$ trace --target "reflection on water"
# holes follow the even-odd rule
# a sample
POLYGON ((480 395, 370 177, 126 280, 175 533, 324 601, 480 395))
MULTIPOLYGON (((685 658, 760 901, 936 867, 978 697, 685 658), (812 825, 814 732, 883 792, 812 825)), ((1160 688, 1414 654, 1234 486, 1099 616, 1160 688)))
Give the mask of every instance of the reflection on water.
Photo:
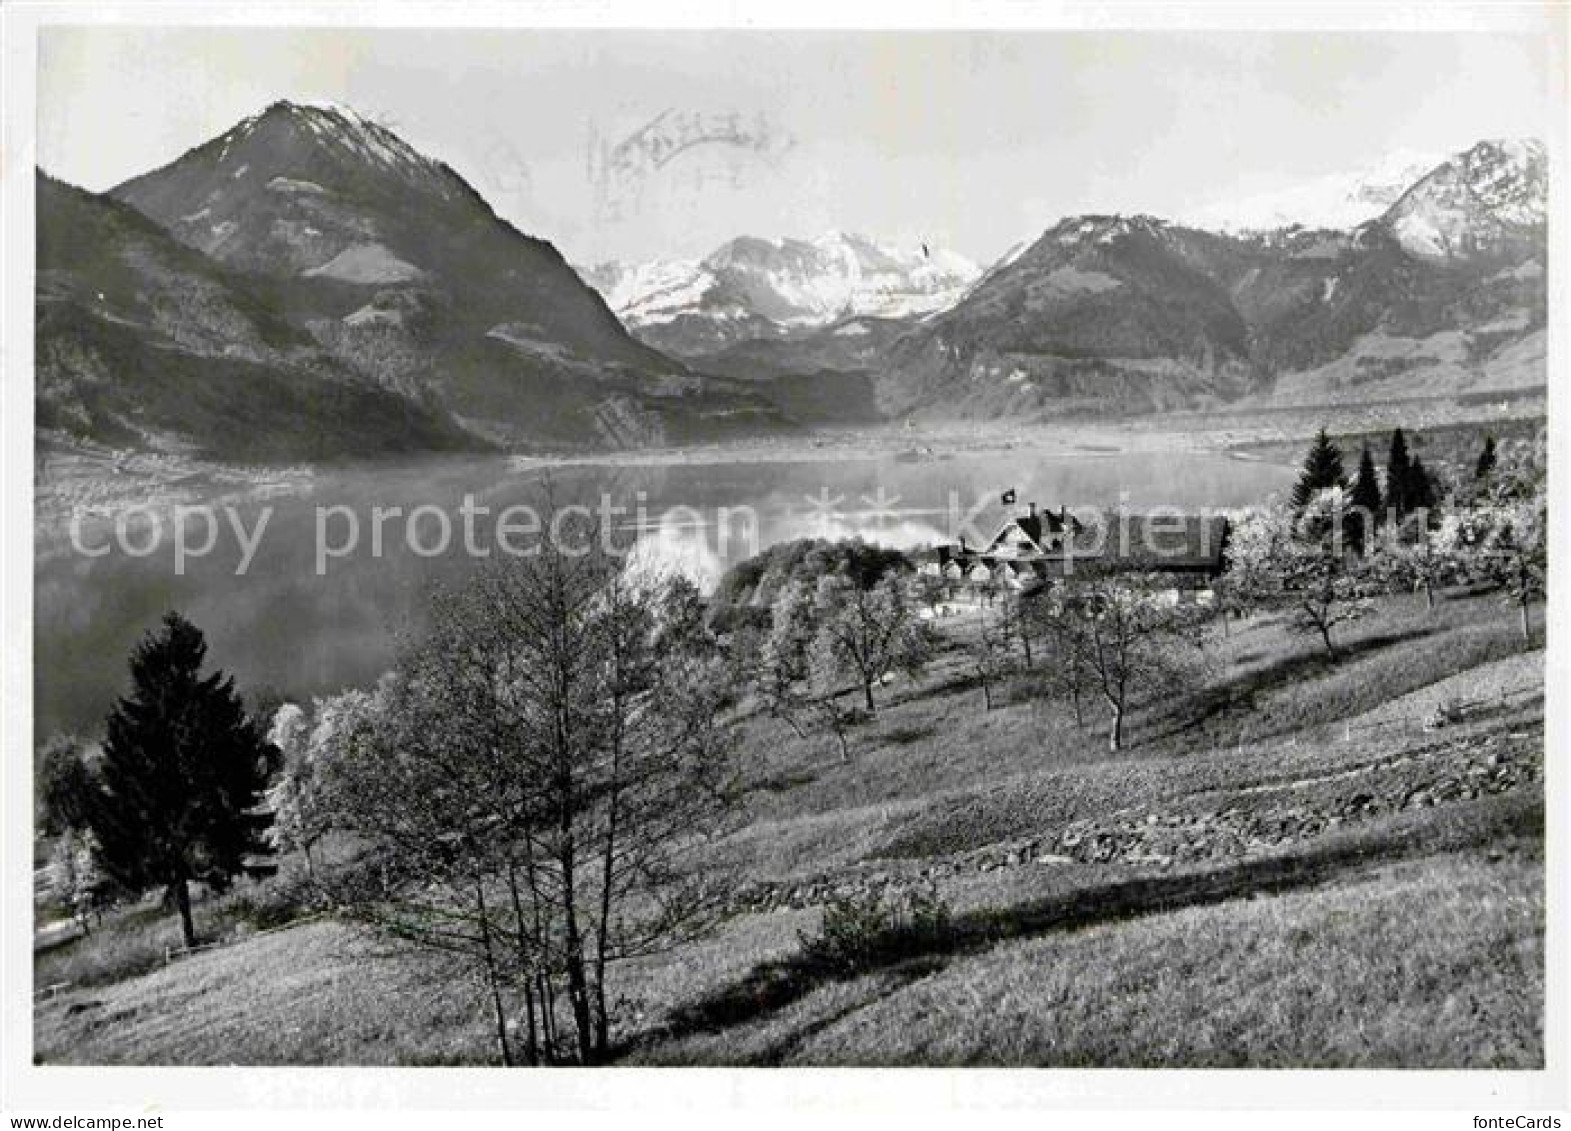
MULTIPOLYGON (((466 493, 494 516, 508 505, 539 502, 540 471, 510 472, 502 460, 464 461, 322 473, 309 495, 265 501, 273 510, 247 575, 234 576, 242 555, 233 538, 220 538, 212 555, 187 562, 185 576, 175 576, 169 547, 139 560, 116 553, 92 560, 69 554, 40 559, 35 574, 35 724, 40 737, 60 729, 95 734, 125 679, 125 657, 136 640, 168 609, 177 608, 207 631, 211 661, 235 673, 242 688, 305 696, 370 682, 388 666, 399 633, 417 629, 422 586, 434 577, 457 578, 470 569, 457 516, 466 493), (401 508, 404 516, 419 506, 437 507, 451 516, 455 533, 447 554, 428 558, 409 549, 402 518, 386 522, 379 556, 371 552, 372 508, 401 508), (318 507, 353 509, 362 530, 358 552, 328 561, 325 577, 316 575, 318 507)), ((1230 507, 1258 501, 1291 481, 1289 469, 1201 454, 1043 454, 1007 451, 970 453, 928 462, 875 461, 565 469, 551 473, 557 501, 611 509, 618 532, 639 542, 639 559, 681 569, 710 587, 728 565, 776 542, 802 536, 867 538, 905 549, 949 539, 954 502, 987 533, 1002 515, 1000 491, 1014 487, 1019 503, 1045 506, 1230 507)), ((482 549, 496 545, 484 534, 475 541, 482 549)))

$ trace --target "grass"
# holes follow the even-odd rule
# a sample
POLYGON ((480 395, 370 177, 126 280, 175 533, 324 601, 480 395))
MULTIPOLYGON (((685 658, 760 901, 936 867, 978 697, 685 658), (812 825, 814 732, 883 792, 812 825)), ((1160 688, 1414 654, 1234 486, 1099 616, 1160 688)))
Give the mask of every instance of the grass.
MULTIPOLYGON (((757 776, 796 784, 752 796, 753 823, 728 845, 731 861, 756 872, 780 877, 884 856, 911 858, 963 851, 1124 806, 1161 802, 1183 793, 1261 778, 1266 757, 1303 771, 1369 756, 1359 744, 1333 744, 1345 722, 1426 687, 1522 654, 1521 643, 1491 597, 1442 602, 1431 615, 1419 597, 1384 601, 1381 616, 1350 626, 1342 641, 1346 656, 1333 665, 1315 643, 1261 617, 1213 644, 1221 673, 1199 694, 1179 703, 1148 703, 1135 713, 1127 749, 1112 755, 1105 748, 1104 718, 1092 702, 1082 729, 1066 705, 1032 698, 985 712, 958 655, 942 656, 922 685, 897 689, 881 707, 878 719, 855 735, 852 762, 842 765, 825 741, 804 741, 766 720, 752 720, 746 746, 758 753, 757 776)), ((1417 732, 1428 708, 1411 712, 1412 732, 1417 732)))
POLYGON ((476 983, 451 980, 423 954, 382 955, 345 927, 332 922, 316 922, 187 958, 134 979, 45 1002, 35 1014, 35 1055, 45 1063, 438 1064, 487 1063, 493 1055, 476 983))
POLYGON ((1330 890, 1254 899, 1013 945, 949 968, 859 1013, 853 1021, 808 1041, 797 1058, 811 1063, 979 1063, 1125 1066, 1530 1068, 1542 1066, 1543 911, 1539 860, 1463 857, 1403 865, 1330 890), (945 1017, 942 1026, 917 1021, 945 1017))
POLYGON ((943 958, 928 957, 872 972, 852 983, 824 984, 772 1014, 643 1049, 640 1059, 660 1063, 916 1064, 1132 1067, 1539 1067, 1542 1063, 1543 912, 1541 859, 1529 841, 1492 854, 1479 850, 1392 864, 1321 889, 1252 896, 1086 926, 943 958))
MULTIPOLYGON (((952 929, 908 946, 871 948, 848 969, 814 961, 802 944, 821 930, 817 907, 736 916, 713 937, 614 968, 618 1044, 628 1060, 662 1063, 974 1063, 1110 1065, 1527 1066, 1542 1061, 1542 797, 1535 788, 1369 817, 1281 847, 1161 871, 1118 862, 941 874, 936 887, 953 912, 952 929)), ((831 740, 805 740, 762 717, 737 723, 750 785, 748 822, 712 850, 755 882, 874 872, 914 882, 954 855, 1136 810, 1167 814, 1265 808, 1288 799, 1340 805, 1376 779, 1398 790, 1475 741, 1541 742, 1542 653, 1524 651, 1493 597, 1461 597, 1427 612, 1421 598, 1386 600, 1380 617, 1348 627, 1339 664, 1265 617, 1212 642, 1218 674, 1196 695, 1141 704, 1130 725, 1131 747, 1109 754, 1095 709, 1081 728, 1065 704, 1014 694, 988 712, 958 650, 942 653, 922 680, 885 689, 877 716, 854 731, 852 759, 842 763, 831 740), (1431 734, 1422 726, 1441 699, 1497 701, 1466 724, 1431 734)), ((494 1063, 485 1005, 441 958, 404 952, 377 956, 343 925, 319 921, 252 938, 244 930, 275 912, 266 886, 200 905, 202 930, 235 943, 161 967, 164 942, 178 939, 174 918, 135 908, 102 932, 35 958, 36 982, 72 981, 77 987, 37 1007, 36 1040, 43 1059, 101 1063, 494 1063)))
MULTIPOLYGON (((101 986, 143 974, 164 965, 170 952, 182 950, 183 942, 178 916, 155 896, 134 905, 113 910, 86 934, 75 936, 34 955, 34 986, 41 988, 64 983, 76 986, 101 986)), ((239 939, 252 932, 277 928, 308 912, 302 904, 304 890, 289 870, 259 885, 246 881, 223 895, 205 894, 199 886, 194 893, 193 913, 198 939, 205 943, 239 939)))

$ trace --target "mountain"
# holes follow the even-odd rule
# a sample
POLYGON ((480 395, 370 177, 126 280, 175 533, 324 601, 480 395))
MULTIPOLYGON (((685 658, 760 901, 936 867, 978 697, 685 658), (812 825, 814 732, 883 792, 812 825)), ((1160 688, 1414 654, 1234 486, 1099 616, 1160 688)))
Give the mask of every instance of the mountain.
POLYGON ((933 316, 894 344, 880 380, 880 400, 890 413, 923 408, 964 415, 1015 416, 1043 411, 1111 413, 1148 410, 1232 398, 1253 388, 1248 326, 1234 305, 1216 261, 1238 256, 1227 238, 1168 225, 1152 217, 1084 216, 1064 219, 1010 261, 992 269, 954 308, 933 316))
POLYGON ((1381 221, 1407 253, 1420 258, 1445 262, 1461 261, 1509 263, 1542 250, 1547 222, 1547 161, 1543 145, 1535 140, 1484 141, 1434 168, 1400 197, 1381 221))
POLYGON ((1216 201, 1181 215, 1180 222, 1192 227, 1235 234, 1270 231, 1290 227, 1310 229, 1351 229, 1381 216, 1404 192, 1444 160, 1444 155, 1400 150, 1365 168, 1353 172, 1316 178, 1275 192, 1234 200, 1216 201))
POLYGON ((327 459, 476 446, 438 407, 398 395, 351 371, 269 306, 245 281, 180 243, 125 204, 75 188, 40 173, 36 178, 37 263, 35 371, 38 428, 118 446, 182 448, 222 458, 253 460, 327 459))
POLYGON ((1399 195, 1378 217, 1348 230, 1289 228, 1235 235, 1208 232, 1148 217, 1082 216, 1064 220, 990 268, 954 307, 928 318, 892 343, 878 366, 878 397, 885 412, 994 417, 1123 413, 1209 405, 1241 397, 1296 404, 1472 393, 1543 385, 1546 179, 1542 145, 1532 141, 1486 141, 1435 166, 1399 195))
POLYGON ((1237 299, 1258 335, 1257 359, 1272 376, 1272 400, 1304 403, 1477 393, 1542 386, 1545 380, 1547 170, 1540 142, 1484 141, 1438 165, 1400 197, 1380 218, 1343 235, 1300 234, 1239 285, 1237 299))
POLYGON ((1337 224, 1263 227, 1244 209, 1214 230, 1145 216, 1070 216, 983 271, 944 249, 892 246, 838 231, 812 241, 736 238, 701 260, 602 265, 577 275, 552 245, 504 222, 455 171, 348 108, 278 102, 161 168, 97 196, 39 177, 39 424, 119 444, 180 446, 230 458, 309 458, 482 446, 552 450, 679 444, 907 414, 1030 417, 1147 412, 1248 400, 1262 404, 1306 404, 1540 388, 1544 381, 1547 166, 1541 143, 1485 140, 1397 186, 1394 172, 1300 194, 1299 216, 1337 224))
POLYGON ((774 408, 746 388, 695 373, 631 337, 596 292, 583 283, 549 242, 526 235, 501 219, 455 171, 415 150, 390 130, 344 107, 278 102, 161 168, 123 183, 111 194, 154 220, 180 242, 251 282, 263 302, 348 368, 410 398, 440 404, 473 436, 502 445, 622 447, 710 439, 783 427, 774 408))
POLYGON ((684 357, 711 353, 743 340, 790 336, 854 317, 913 318, 950 306, 978 276, 977 266, 955 253, 923 246, 895 247, 858 235, 834 231, 814 240, 770 240, 747 236, 730 241, 701 260, 663 261, 633 265, 610 263, 586 270, 585 277, 601 289, 611 307, 642 340, 684 357))
POLYGON ((854 315, 823 327, 796 330, 788 334, 742 339, 711 353, 691 356, 688 363, 695 369, 749 382, 793 421, 806 426, 831 426, 875 423, 883 418, 876 398, 875 372, 894 342, 912 328, 912 320, 854 315))
POLYGON ((690 357, 720 349, 736 342, 781 336, 786 332, 783 326, 751 309, 745 296, 697 260, 673 260, 627 265, 611 262, 580 270, 581 275, 601 292, 618 317, 646 344, 680 357, 690 357))

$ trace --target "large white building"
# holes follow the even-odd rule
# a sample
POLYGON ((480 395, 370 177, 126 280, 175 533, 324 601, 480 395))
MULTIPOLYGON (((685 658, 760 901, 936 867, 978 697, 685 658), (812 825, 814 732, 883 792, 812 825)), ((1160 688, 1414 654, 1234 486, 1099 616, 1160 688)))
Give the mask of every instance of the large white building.
POLYGON ((1079 571, 1156 574, 1169 581, 1175 598, 1208 600, 1215 580, 1223 572, 1229 527, 1226 517, 1189 515, 1172 512, 1133 514, 1120 511, 1070 514, 1065 508, 1041 512, 1033 503, 1026 513, 1008 518, 985 546, 971 547, 965 541, 937 547, 918 557, 918 572, 954 583, 956 596, 985 589, 1025 590, 1049 584, 1079 571))

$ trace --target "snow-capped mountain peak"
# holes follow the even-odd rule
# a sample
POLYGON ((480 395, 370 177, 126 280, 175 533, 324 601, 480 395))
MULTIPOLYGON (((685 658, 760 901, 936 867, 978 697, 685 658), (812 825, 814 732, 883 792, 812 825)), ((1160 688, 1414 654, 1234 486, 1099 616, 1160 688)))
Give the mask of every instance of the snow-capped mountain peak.
POLYGON ((443 164, 420 153, 387 127, 348 106, 329 102, 295 102, 281 100, 246 118, 202 148, 210 156, 215 169, 237 182, 256 169, 285 170, 289 175, 283 179, 303 192, 321 188, 318 175, 332 169, 339 177, 388 179, 450 199, 456 195, 456 179, 443 164))
POLYGON ((1489 258, 1517 247, 1524 240, 1538 240, 1547 216, 1547 164, 1543 144, 1533 139, 1484 140, 1441 164, 1409 189, 1380 221, 1410 254, 1429 259, 1489 258))
POLYGON ((1394 151, 1370 165, 1354 171, 1318 177, 1280 190, 1237 199, 1218 200, 1185 213, 1181 221, 1202 229, 1235 233, 1268 231, 1297 225, 1309 229, 1349 229, 1378 217, 1404 194, 1413 184, 1445 160, 1445 155, 1405 149, 1394 151))
POLYGON ((701 260, 673 260, 634 264, 605 264, 583 271, 627 325, 636 328, 666 325, 681 319, 690 325, 712 321, 718 341, 728 338, 737 324, 746 320, 782 332, 794 328, 815 328, 854 316, 913 317, 951 306, 981 273, 974 263, 955 252, 914 241, 910 245, 889 243, 856 233, 833 230, 811 239, 736 237, 701 260))
POLYGON ((699 260, 659 260, 630 264, 612 261, 581 269, 580 274, 601 292, 602 296, 627 326, 640 326, 665 323, 706 305, 718 318, 721 305, 740 313, 739 304, 724 302, 718 294, 720 283, 715 274, 699 260))
POLYGON ((344 156, 364 163, 385 174, 390 173, 421 182, 445 196, 451 193, 453 187, 445 166, 416 150, 391 130, 348 106, 330 102, 284 102, 274 103, 264 114, 276 112, 291 117, 299 127, 325 146, 336 149, 344 156))

